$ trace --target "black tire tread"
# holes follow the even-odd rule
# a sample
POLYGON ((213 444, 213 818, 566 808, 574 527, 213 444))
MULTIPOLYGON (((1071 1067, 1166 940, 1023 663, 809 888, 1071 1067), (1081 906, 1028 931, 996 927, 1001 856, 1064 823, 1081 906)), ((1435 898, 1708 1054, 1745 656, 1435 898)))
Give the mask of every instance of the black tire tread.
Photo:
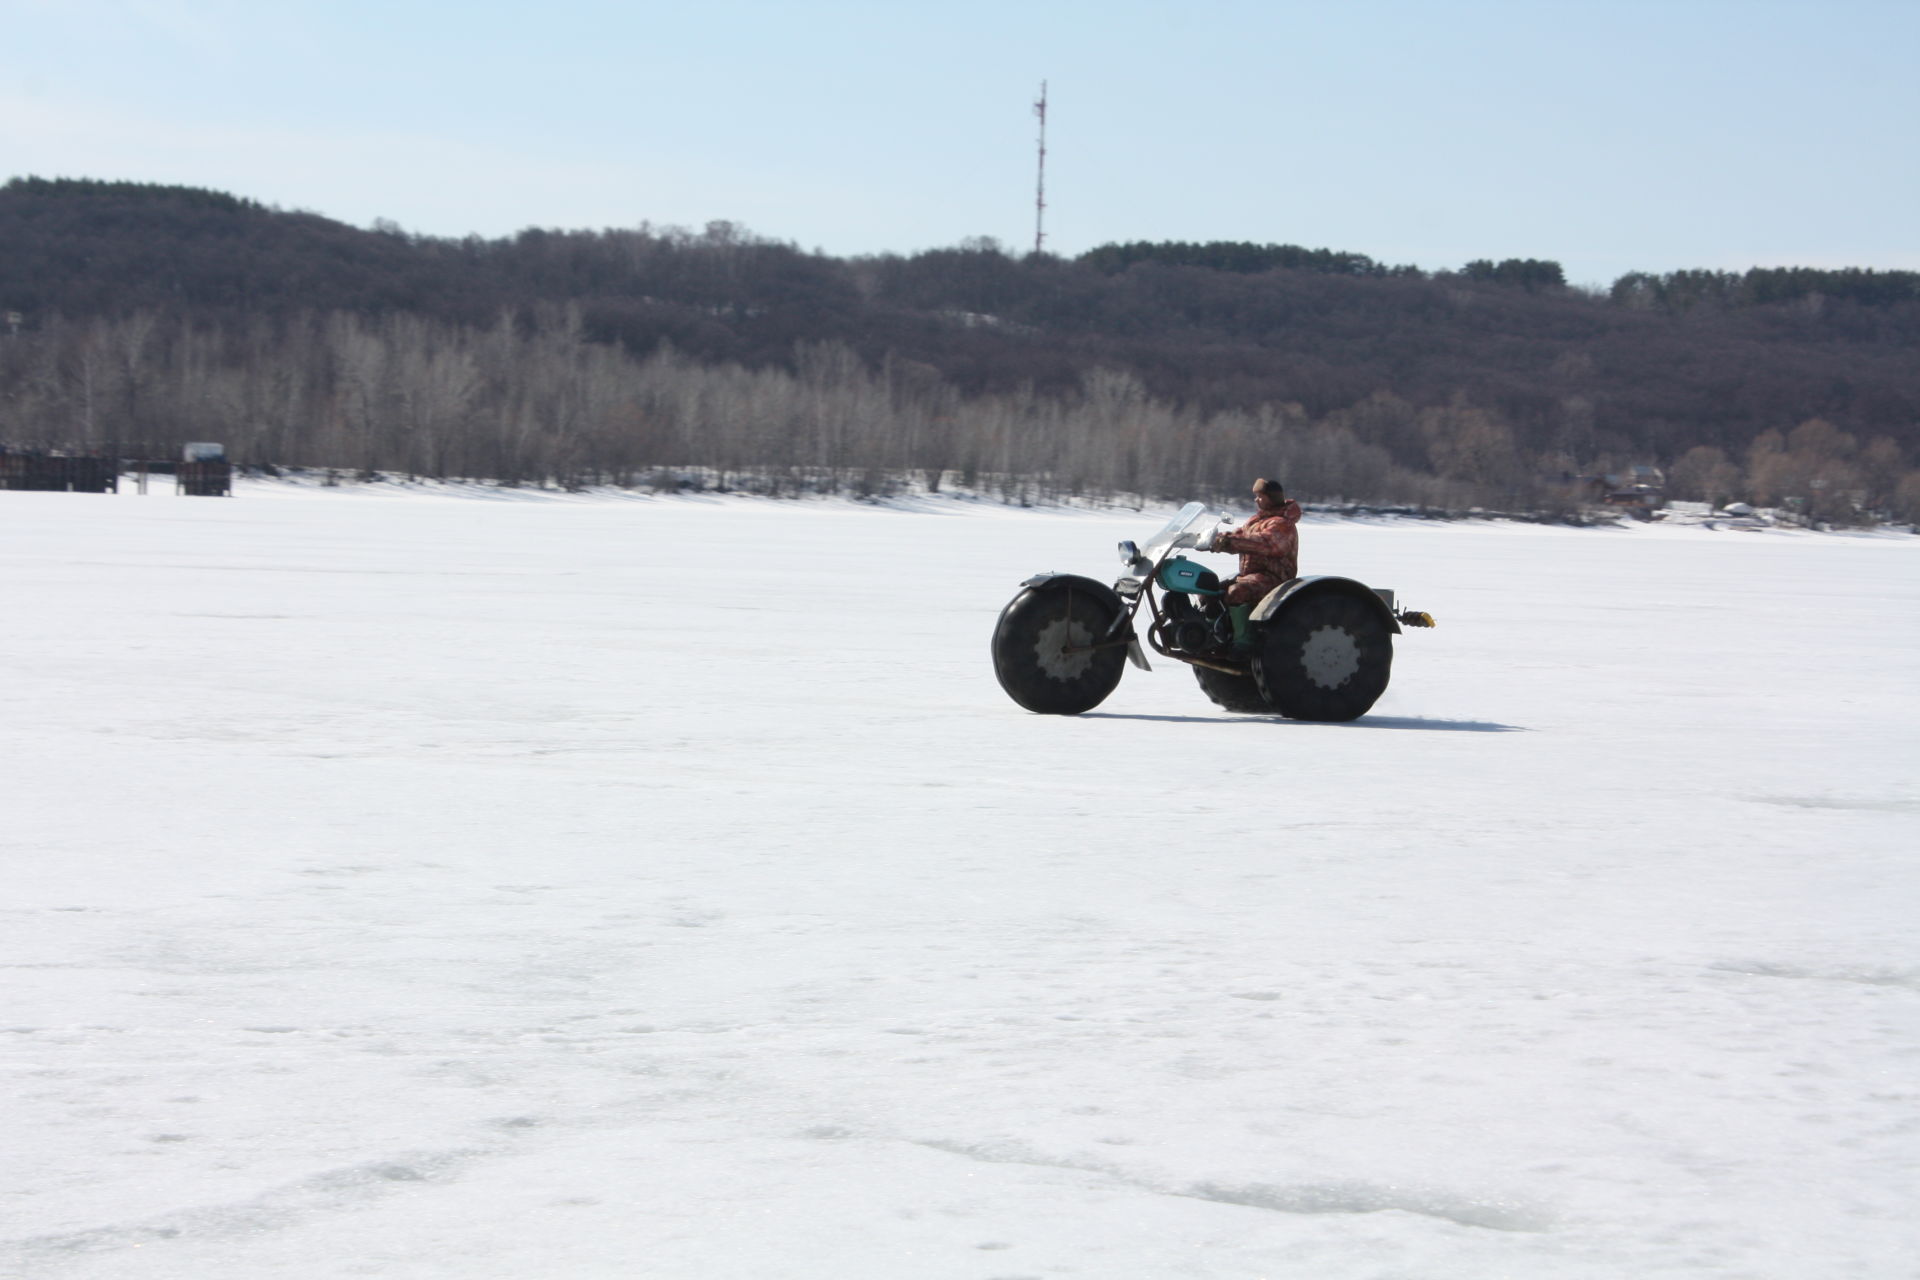
POLYGON ((1391 629, 1367 602, 1342 593, 1322 592, 1288 601, 1277 617, 1264 625, 1255 655, 1254 672, 1261 691, 1277 712, 1292 719, 1326 722, 1352 721, 1365 714, 1385 691, 1391 675, 1391 629), (1325 689, 1308 680, 1300 657, 1310 637, 1324 626, 1344 630, 1356 642, 1360 667, 1337 688, 1325 689))
POLYGON ((995 674, 1003 690, 1019 705, 1038 714, 1078 715, 1098 705, 1114 690, 1124 672, 1127 650, 1119 646, 1094 652, 1084 672, 1074 679, 1061 680, 1040 667, 1035 653, 1041 631, 1059 617, 1087 618, 1093 633, 1101 635, 1117 616, 1110 603, 1089 591, 1066 585, 1051 585, 1025 589, 1004 608, 993 634, 992 649, 995 674))
POLYGON ((1251 676, 1238 676, 1195 665, 1192 669, 1203 693, 1214 703, 1226 711, 1241 714, 1273 714, 1275 709, 1262 693, 1255 678, 1251 676))

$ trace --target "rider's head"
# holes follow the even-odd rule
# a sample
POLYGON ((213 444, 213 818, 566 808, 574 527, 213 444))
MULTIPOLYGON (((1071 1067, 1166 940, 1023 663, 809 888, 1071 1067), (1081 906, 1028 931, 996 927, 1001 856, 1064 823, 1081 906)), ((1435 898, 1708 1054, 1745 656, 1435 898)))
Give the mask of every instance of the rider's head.
POLYGON ((1265 478, 1255 480, 1252 491, 1257 505, 1263 510, 1277 509, 1285 502, 1286 496, 1282 484, 1276 480, 1265 478))

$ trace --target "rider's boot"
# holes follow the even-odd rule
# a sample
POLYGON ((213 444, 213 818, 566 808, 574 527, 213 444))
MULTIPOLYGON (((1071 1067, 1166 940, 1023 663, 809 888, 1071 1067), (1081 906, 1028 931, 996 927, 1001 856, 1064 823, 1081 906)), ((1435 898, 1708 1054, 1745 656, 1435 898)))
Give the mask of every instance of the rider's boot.
POLYGON ((1227 606, 1233 632, 1233 649, 1236 655, 1249 653, 1253 646, 1253 638, 1251 633, 1249 619, 1253 606, 1248 604, 1227 606))

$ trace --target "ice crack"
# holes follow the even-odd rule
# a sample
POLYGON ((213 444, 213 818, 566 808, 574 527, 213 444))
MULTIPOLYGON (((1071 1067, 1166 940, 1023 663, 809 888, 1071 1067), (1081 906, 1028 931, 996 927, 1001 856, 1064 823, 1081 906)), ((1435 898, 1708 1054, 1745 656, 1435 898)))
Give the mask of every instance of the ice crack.
POLYGON ((967 1144, 943 1140, 913 1140, 917 1145, 987 1163, 1017 1164, 1089 1172, 1155 1194, 1298 1215, 1362 1214, 1391 1211, 1409 1213, 1469 1227, 1506 1232, 1543 1232, 1552 1229, 1551 1216, 1543 1208, 1504 1198, 1458 1194, 1434 1188, 1354 1181, 1278 1184, 1234 1184, 1204 1182, 1173 1189, 1130 1174, 1111 1165, 1053 1158, 1014 1145, 967 1144))

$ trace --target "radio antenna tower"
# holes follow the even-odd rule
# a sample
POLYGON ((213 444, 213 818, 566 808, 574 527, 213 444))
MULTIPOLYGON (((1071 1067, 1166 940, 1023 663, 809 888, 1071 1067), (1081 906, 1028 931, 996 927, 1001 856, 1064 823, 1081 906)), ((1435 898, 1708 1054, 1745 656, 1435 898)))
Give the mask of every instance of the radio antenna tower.
POLYGON ((1039 121, 1038 150, 1038 173, 1036 195, 1036 231, 1034 249, 1036 256, 1042 252, 1044 239, 1046 132, 1047 98, 1047 82, 1043 80, 1039 98, 1033 105, 1033 110, 1039 121))

